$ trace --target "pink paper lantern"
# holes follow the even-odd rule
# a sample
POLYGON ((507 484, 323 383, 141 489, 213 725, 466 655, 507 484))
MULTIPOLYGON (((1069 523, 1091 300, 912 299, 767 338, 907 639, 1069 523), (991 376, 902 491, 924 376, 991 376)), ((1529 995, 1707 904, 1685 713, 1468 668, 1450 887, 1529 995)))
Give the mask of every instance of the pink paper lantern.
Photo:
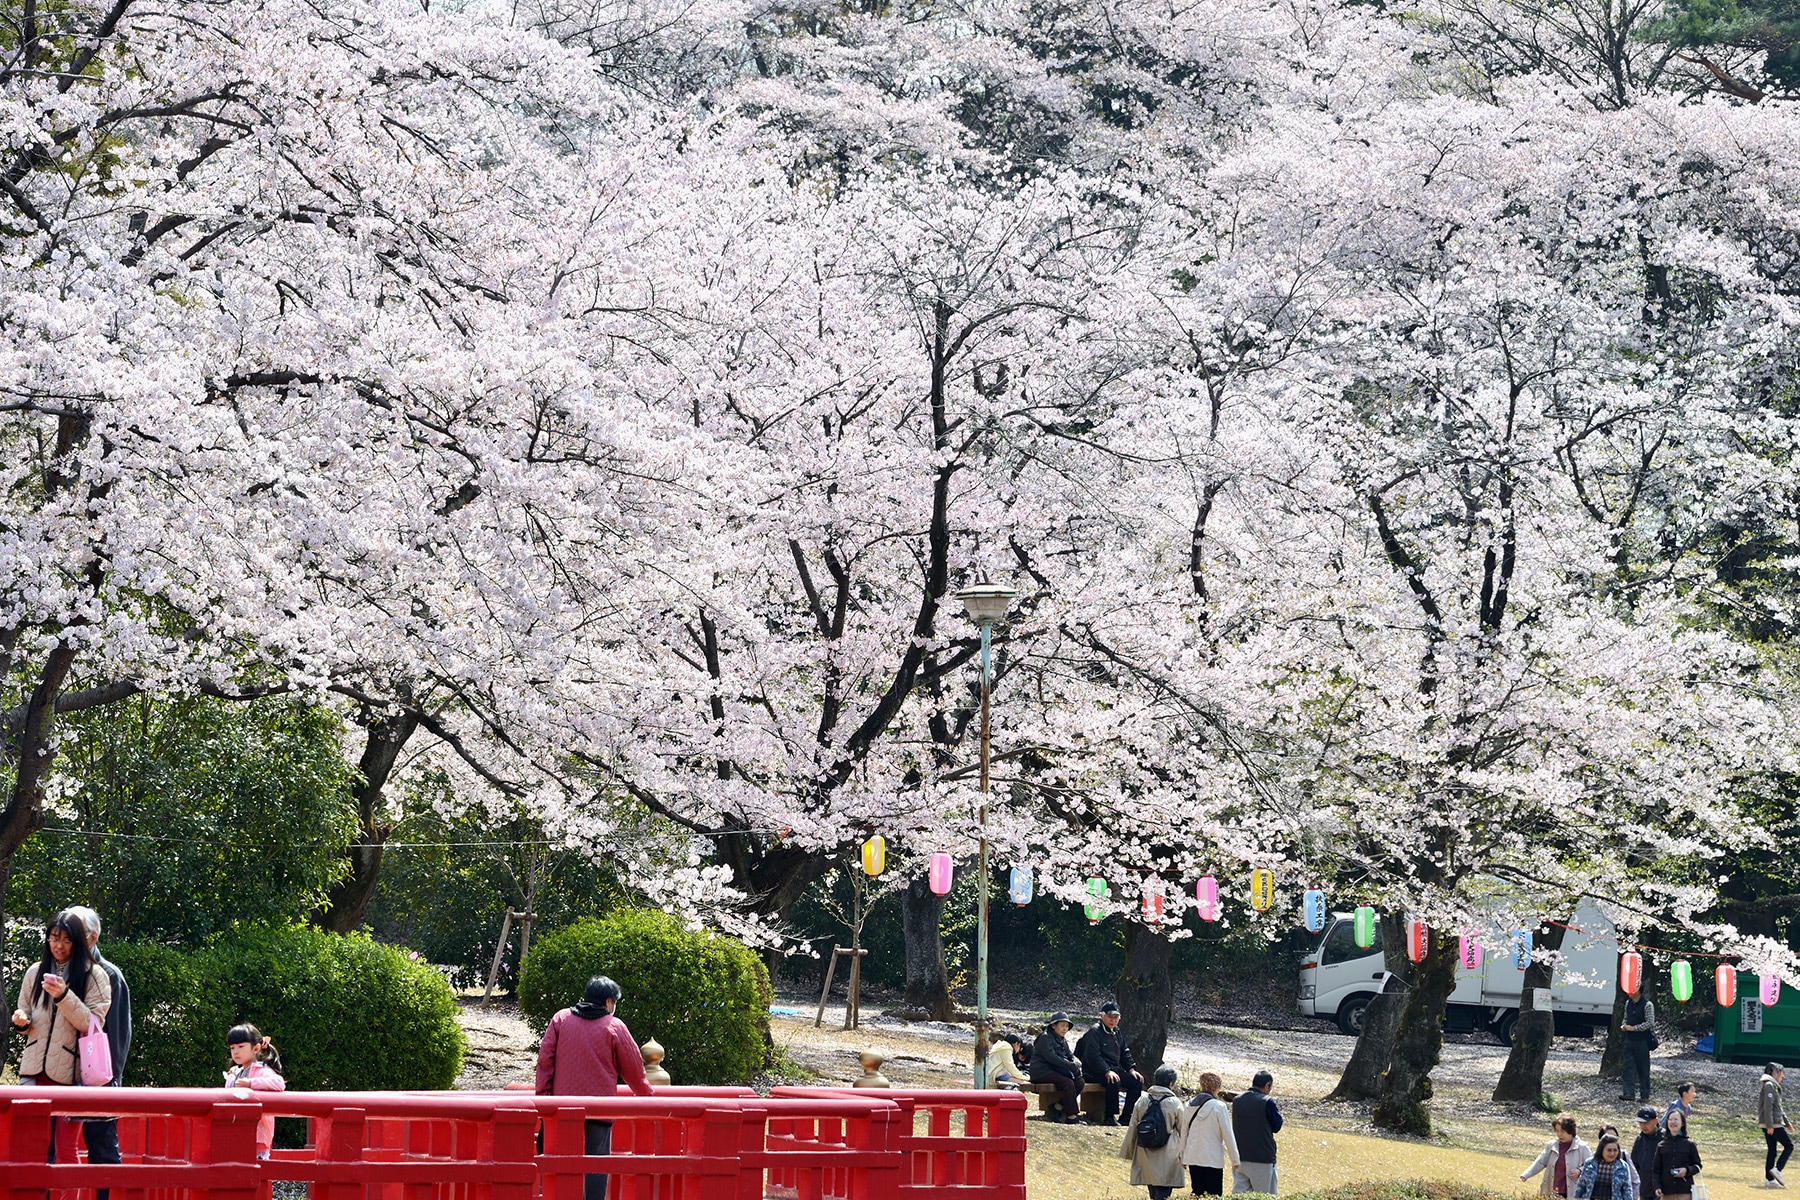
POLYGON ((1210 922, 1216 921, 1219 915, 1218 904, 1218 885, 1215 877, 1209 874, 1199 879, 1196 885, 1196 898, 1198 906, 1198 914, 1202 920, 1210 922))
POLYGON ((939 851, 932 854, 929 861, 928 879, 930 890, 937 895, 945 895, 951 890, 954 870, 952 858, 948 853, 939 851))
POLYGON ((1763 1006, 1768 1007, 1776 1005, 1779 999, 1781 990, 1781 980, 1778 974, 1762 974, 1759 980, 1759 997, 1763 1006))
POLYGON ((1463 968, 1470 970, 1480 969, 1482 959, 1482 950, 1477 938, 1464 936, 1459 938, 1458 946, 1459 954, 1459 960, 1463 968))

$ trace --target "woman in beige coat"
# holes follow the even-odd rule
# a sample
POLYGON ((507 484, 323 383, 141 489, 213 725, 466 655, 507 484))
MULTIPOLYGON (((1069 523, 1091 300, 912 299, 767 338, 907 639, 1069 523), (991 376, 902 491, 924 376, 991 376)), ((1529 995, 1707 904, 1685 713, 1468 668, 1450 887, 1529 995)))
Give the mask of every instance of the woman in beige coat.
POLYGON ((1187 1180, 1181 1159, 1182 1143, 1182 1103, 1172 1090, 1177 1080, 1177 1073, 1171 1066, 1158 1067, 1153 1077, 1152 1086, 1141 1096, 1129 1117, 1119 1156, 1133 1162, 1129 1182, 1135 1186, 1148 1186, 1150 1200, 1165 1200, 1187 1180), (1162 1146, 1154 1148, 1138 1144, 1137 1127, 1154 1104, 1161 1106, 1168 1137, 1162 1146))
POLYGON ((19 1063, 21 1084, 65 1085, 79 1082, 79 1038, 87 1033, 91 1017, 104 1017, 111 1000, 108 976, 93 963, 87 942, 85 922, 67 912, 57 914, 46 927, 43 957, 25 972, 12 1024, 28 1033, 19 1063))

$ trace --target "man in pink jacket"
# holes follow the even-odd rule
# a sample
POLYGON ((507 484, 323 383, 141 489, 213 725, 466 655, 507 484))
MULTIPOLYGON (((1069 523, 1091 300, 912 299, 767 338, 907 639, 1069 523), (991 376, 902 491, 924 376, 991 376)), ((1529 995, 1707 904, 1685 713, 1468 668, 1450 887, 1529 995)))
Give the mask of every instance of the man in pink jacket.
MULTIPOLYGON (((556 1013, 547 1026, 538 1057, 535 1090, 538 1095, 614 1097, 622 1081, 635 1095, 652 1095, 639 1048, 625 1024, 614 1015, 623 994, 618 984, 606 976, 596 976, 587 982, 582 1003, 556 1013)), ((611 1121, 585 1120, 585 1154, 592 1156, 610 1153, 611 1121)), ((608 1176, 591 1174, 585 1177, 584 1200, 605 1200, 608 1176)))

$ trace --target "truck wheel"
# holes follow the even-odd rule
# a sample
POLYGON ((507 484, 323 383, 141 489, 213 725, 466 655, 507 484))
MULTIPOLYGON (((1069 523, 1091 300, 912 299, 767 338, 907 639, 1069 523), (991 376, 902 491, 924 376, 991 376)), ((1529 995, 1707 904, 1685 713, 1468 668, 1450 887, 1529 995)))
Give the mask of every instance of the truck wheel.
POLYGON ((1368 1007, 1373 997, 1359 994, 1348 998, 1340 1004, 1337 1014, 1337 1024, 1344 1034, 1354 1037, 1359 1036, 1362 1029, 1368 1007))
POLYGON ((1499 1042, 1503 1045, 1512 1046, 1519 1019, 1517 1010, 1508 1012, 1492 1025, 1492 1031, 1499 1042))

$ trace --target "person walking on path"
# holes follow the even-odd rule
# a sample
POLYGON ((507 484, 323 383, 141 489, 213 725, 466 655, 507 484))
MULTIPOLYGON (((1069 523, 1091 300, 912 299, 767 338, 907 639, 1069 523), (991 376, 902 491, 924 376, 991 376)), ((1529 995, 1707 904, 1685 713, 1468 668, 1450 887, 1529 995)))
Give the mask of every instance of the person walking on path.
POLYGON ((28 1033, 19 1064, 20 1084, 70 1085, 79 1082, 78 1039, 88 1033, 90 1017, 104 1018, 110 1004, 110 986, 106 972, 94 965, 88 947, 86 926, 81 920, 67 911, 57 914, 46 927, 44 948, 40 961, 26 970, 11 1023, 28 1033))
POLYGON ((1223 1081, 1215 1072, 1204 1072, 1199 1077, 1200 1091, 1184 1107, 1181 1134, 1181 1162, 1188 1170, 1194 1195, 1223 1195, 1224 1172, 1228 1168, 1235 1170, 1239 1160, 1239 1149, 1233 1133, 1230 1107, 1218 1095, 1223 1081))
POLYGON ((1656 1182, 1656 1195, 1664 1200, 1684 1200, 1692 1194, 1695 1176, 1703 1169, 1698 1148, 1687 1135, 1686 1120, 1678 1111, 1667 1116, 1663 1135, 1653 1159, 1653 1172, 1656 1182))
MULTIPOLYGON (((613 1097, 622 1082, 637 1096, 652 1096, 640 1050, 627 1027, 615 1014, 623 993, 618 984, 604 975, 589 979, 581 1003, 555 1013, 547 1026, 539 1052, 534 1090, 538 1095, 613 1097)), ((610 1154, 611 1121, 588 1119, 584 1125, 584 1153, 590 1157, 610 1154)), ((602 1173, 585 1176, 584 1200, 605 1200, 608 1177, 602 1173)))
POLYGON ((1109 1001, 1101 1005, 1098 1020, 1078 1040, 1075 1053, 1081 1064, 1083 1078, 1087 1082, 1101 1085, 1105 1090, 1105 1105, 1099 1125, 1108 1126, 1120 1124, 1120 1117, 1134 1110, 1143 1088, 1143 1076, 1137 1071, 1132 1053, 1118 1029, 1121 1017, 1117 1003, 1109 1001))
POLYGON ((1128 1112, 1127 1127, 1118 1156, 1132 1162, 1129 1183, 1134 1186, 1147 1186, 1150 1200, 1167 1200, 1184 1181, 1180 1132, 1184 1106, 1172 1090, 1177 1081, 1177 1073, 1173 1067, 1162 1066, 1154 1073, 1152 1085, 1128 1112))
POLYGON ((1066 1038, 1072 1023, 1065 1012, 1056 1012, 1046 1024, 1045 1031, 1034 1040, 1027 1070, 1031 1082, 1052 1084, 1058 1088, 1058 1099, 1048 1110, 1049 1119, 1074 1124, 1080 1121, 1081 1069, 1070 1054, 1066 1038))
POLYGON ((1233 1172, 1233 1193, 1257 1192, 1276 1196, 1278 1187, 1275 1134, 1282 1130, 1283 1118, 1271 1095, 1274 1076, 1267 1070, 1259 1070, 1253 1078, 1251 1089, 1237 1096, 1231 1104, 1232 1130, 1240 1155, 1233 1172))
MULTIPOLYGON (((103 1020, 104 1030, 108 1040, 113 1070, 112 1086, 122 1086, 124 1070, 132 1039, 132 1018, 129 986, 121 970, 101 954, 98 945, 101 929, 100 917, 94 909, 84 906, 72 906, 65 910, 80 920, 86 932, 86 941, 92 962, 105 972, 110 990, 110 1001, 103 1020)), ((120 1164, 122 1159, 117 1130, 117 1118, 87 1118, 80 1122, 89 1164, 120 1164)), ((109 1189, 96 1189, 96 1200, 109 1200, 109 1189)))
POLYGON ((1552 1122, 1553 1137, 1527 1170, 1521 1173, 1520 1180, 1525 1181, 1542 1172, 1543 1176, 1539 1189, 1541 1195, 1567 1197, 1582 1168, 1591 1155, 1590 1147, 1577 1136, 1577 1125, 1573 1116, 1566 1113, 1557 1116, 1552 1122))
POLYGON ((1619 1137, 1609 1133, 1599 1139, 1594 1155, 1584 1163, 1577 1178, 1573 1193, 1574 1200, 1636 1200, 1641 1191, 1639 1178, 1631 1160, 1623 1155, 1619 1137))
POLYGON ((1792 1126, 1785 1116, 1780 1085, 1784 1072, 1783 1064, 1772 1062, 1767 1065, 1761 1078, 1758 1104, 1758 1122, 1762 1129, 1766 1141, 1765 1186, 1786 1187, 1781 1171, 1793 1151, 1792 1126))
POLYGON ((1624 1054, 1622 1100, 1644 1102, 1650 1100, 1650 1052, 1654 1048, 1655 1012, 1654 1004, 1643 995, 1641 985, 1628 995, 1621 1024, 1624 1054), (1634 1079, 1636 1092, 1633 1097, 1634 1079))
POLYGON ((1639 1184, 1639 1200, 1655 1200, 1655 1181, 1652 1173, 1654 1153, 1662 1132, 1659 1120, 1653 1107, 1643 1106, 1637 1111, 1637 1117, 1639 1132, 1630 1151, 1630 1156, 1639 1184))
MULTIPOLYGON (((230 1029, 227 1036, 228 1051, 232 1066, 223 1072, 225 1088, 273 1092, 285 1091, 286 1084, 281 1072, 281 1059, 273 1043, 252 1024, 239 1024, 230 1029)), ((274 1115, 266 1113, 259 1119, 256 1135, 256 1158, 263 1161, 270 1157, 274 1127, 274 1115)))

